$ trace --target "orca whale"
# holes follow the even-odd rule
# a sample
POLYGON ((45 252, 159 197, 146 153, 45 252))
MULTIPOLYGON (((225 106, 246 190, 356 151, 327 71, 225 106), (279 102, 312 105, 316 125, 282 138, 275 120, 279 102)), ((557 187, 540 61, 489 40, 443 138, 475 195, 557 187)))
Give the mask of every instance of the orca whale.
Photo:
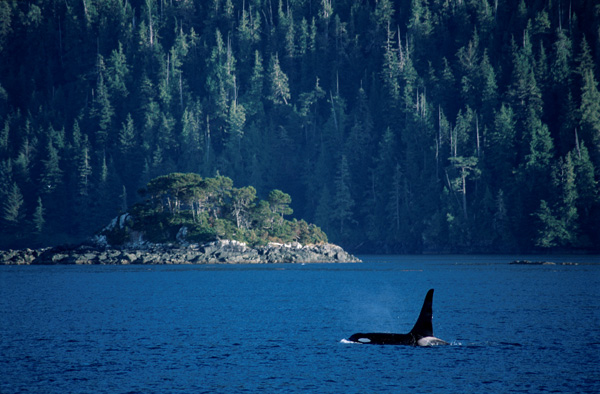
POLYGON ((432 304, 434 289, 430 289, 427 293, 419 316, 412 330, 407 334, 381 333, 356 333, 350 336, 349 341, 364 344, 393 345, 428 346, 441 345, 447 345, 448 343, 438 338, 434 337, 432 323, 432 304))

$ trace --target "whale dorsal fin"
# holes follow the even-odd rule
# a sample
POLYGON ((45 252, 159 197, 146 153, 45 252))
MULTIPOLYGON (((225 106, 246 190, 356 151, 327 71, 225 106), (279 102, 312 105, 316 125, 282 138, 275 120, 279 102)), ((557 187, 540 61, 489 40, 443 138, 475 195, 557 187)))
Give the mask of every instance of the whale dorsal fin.
POLYGON ((430 289, 427 293, 419 316, 413 328, 410 333, 417 337, 426 337, 433 336, 432 317, 432 301, 433 297, 434 289, 430 289))

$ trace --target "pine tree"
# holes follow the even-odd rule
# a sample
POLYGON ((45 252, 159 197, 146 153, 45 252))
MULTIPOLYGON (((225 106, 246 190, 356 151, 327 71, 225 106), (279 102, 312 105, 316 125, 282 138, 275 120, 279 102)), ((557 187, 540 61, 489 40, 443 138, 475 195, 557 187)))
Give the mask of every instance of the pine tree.
POLYGON ((536 117, 541 116, 543 105, 542 96, 535 78, 533 52, 528 28, 523 33, 523 40, 521 48, 514 41, 512 50, 513 56, 513 69, 509 94, 513 101, 512 106, 516 113, 520 121, 524 122, 531 110, 536 117))
POLYGON ((584 84, 582 88, 581 98, 581 102, 579 110, 581 118, 580 124, 581 130, 581 134, 583 138, 593 142, 592 156, 596 167, 600 168, 600 92, 597 87, 598 83, 596 81, 592 70, 586 70, 583 77, 584 84))
POLYGON ((263 60, 260 53, 257 49, 254 54, 254 63, 251 76, 250 75, 249 85, 247 92, 241 99, 249 116, 253 116, 262 113, 263 109, 262 101, 264 85, 264 73, 263 60))
POLYGON ((404 234, 402 230, 403 224, 407 219, 403 207, 405 200, 404 196, 406 180, 402 171, 400 165, 396 165, 393 176, 389 198, 386 209, 389 215, 391 227, 390 225, 391 233, 395 239, 400 240, 404 234))
POLYGON ((127 86, 130 71, 128 66, 126 57, 123 51, 123 46, 121 42, 119 42, 118 49, 113 50, 107 64, 106 69, 107 81, 106 81, 110 96, 118 99, 119 100, 124 100, 129 94, 127 86))
POLYGON ((579 235, 578 216, 576 203, 578 198, 575 180, 575 172, 570 152, 564 159, 560 158, 557 164, 553 167, 552 174, 552 185, 556 194, 556 201, 553 206, 542 200, 536 215, 541 224, 536 241, 536 245, 546 248, 557 246, 574 246, 578 244, 579 235))
POLYGON ((481 102, 482 114, 484 118, 484 122, 492 122, 493 111, 497 108, 498 88, 496 74, 492 65, 491 65, 487 50, 484 53, 479 69, 480 69, 481 87, 482 85, 481 94, 481 102))
POLYGON ((373 241, 380 240, 388 235, 385 231, 394 226, 390 225, 390 218, 387 212, 385 203, 389 194, 389 187, 394 175, 394 171, 398 162, 397 151, 398 143, 394 134, 389 127, 387 128, 379 141, 377 155, 374 162, 375 167, 372 171, 369 177, 369 181, 364 205, 366 210, 367 232, 369 239, 373 241))
POLYGON ((332 215, 333 210, 332 197, 330 190, 329 185, 324 185, 324 187, 319 190, 319 194, 314 216, 314 221, 322 228, 327 232, 331 230, 333 220, 332 215))
MULTIPOLYGON (((237 29, 238 31, 240 51, 250 50, 253 44, 257 44, 260 40, 261 24, 261 17, 257 14, 252 15, 252 9, 251 5, 247 11, 244 6, 237 29)), ((247 52, 251 54, 251 51, 247 52)))
POLYGON ((126 155, 133 150, 136 145, 136 136, 133 119, 131 115, 132 114, 128 114, 126 119, 121 128, 119 135, 119 140, 120 144, 119 148, 122 154, 126 155))
POLYGON ((534 34, 539 35, 543 35, 547 34, 550 30, 551 24, 548 13, 546 9, 537 12, 535 17, 534 24, 534 34))
POLYGON ((229 107, 228 128, 228 132, 235 142, 239 144, 243 136, 244 132, 244 127, 246 119, 246 112, 245 107, 237 102, 237 100, 233 100, 229 107))
POLYGON ((270 192, 268 196, 268 202, 271 210, 275 215, 279 215, 282 220, 283 220, 284 215, 290 215, 294 212, 289 206, 292 200, 290 195, 281 191, 282 190, 275 189, 270 192))
POLYGON ((395 12, 393 4, 390 0, 382 0, 377 2, 376 8, 374 12, 374 17, 379 27, 379 28, 383 30, 387 28, 389 31, 389 27, 392 21, 393 16, 395 12))
POLYGON ((246 120, 246 112, 244 106, 237 103, 235 99, 229 106, 229 115, 227 120, 228 128, 227 126, 228 137, 227 146, 232 155, 230 162, 234 169, 239 170, 239 163, 241 159, 241 146, 244 133, 244 128, 246 120))
POLYGON ((352 184, 356 186, 356 191, 362 191, 365 180, 368 179, 368 172, 369 168, 364 164, 370 161, 373 136, 373 120, 368 103, 368 99, 362 86, 358 93, 357 104, 354 111, 351 115, 353 119, 349 134, 345 142, 345 151, 352 180, 352 184))
POLYGON ((20 189, 16 182, 13 182, 6 196, 6 200, 2 204, 3 211, 2 212, 2 218, 11 228, 17 228, 23 221, 25 217, 25 212, 24 199, 20 189))
POLYGON ((596 171, 590 159, 587 147, 586 147, 584 142, 578 142, 577 140, 576 146, 572 151, 571 155, 575 169, 575 178, 577 187, 578 203, 578 211, 582 212, 582 218, 588 218, 591 213, 594 206, 598 201, 599 194, 598 187, 598 183, 595 178, 596 171))
POLYGON ((475 177, 479 176, 481 172, 478 166, 478 160, 475 156, 467 157, 458 156, 449 158, 452 166, 456 171, 457 175, 452 182, 452 190, 459 193, 462 197, 462 207, 463 217, 466 221, 469 218, 467 206, 467 177, 475 177))
POLYGON ((9 2, 0 2, 0 51, 1 53, 6 42, 6 39, 13 30, 11 25, 12 23, 12 13, 11 6, 9 2))
POLYGON ((471 155, 477 151, 476 121, 477 115, 468 105, 465 111, 460 110, 457 116, 454 128, 450 136, 451 140, 448 144, 450 148, 450 153, 453 157, 471 155))
POLYGON ((433 28, 429 6, 426 0, 412 0, 411 9, 412 13, 408 25, 408 27, 419 40, 425 40, 432 34, 433 28))
POLYGON ((10 125, 7 119, 4 123, 4 127, 0 130, 0 155, 4 156, 7 152, 8 151, 8 147, 10 131, 10 125))
POLYGON ((202 106, 198 103, 193 103, 190 107, 186 107, 183 113, 181 123, 181 132, 179 138, 179 145, 182 149, 182 154, 179 161, 180 167, 187 171, 198 170, 202 165, 204 143, 204 134, 202 131, 202 106))
POLYGON ((459 49, 456 55, 459 61, 463 74, 461 81, 462 88, 461 90, 463 101, 472 107, 476 104, 475 99, 478 95, 474 92, 476 91, 480 60, 479 37, 477 29, 475 29, 471 40, 464 46, 459 49))
MULTIPOLYGON (((87 141, 87 136, 85 136, 82 145, 81 150, 77 157, 77 192, 79 196, 88 196, 89 188, 89 178, 92 174, 91 157, 90 159, 89 149, 87 141)), ((105 160, 104 163, 105 166, 105 160)))
POLYGON ((305 141, 308 142, 308 140, 313 138, 316 132, 316 127, 318 122, 317 113, 319 100, 325 97, 325 91, 320 87, 319 80, 317 77, 314 88, 309 92, 301 93, 299 96, 299 109, 298 114, 300 117, 302 122, 302 126, 304 130, 305 141))
POLYGON ((503 190, 500 189, 495 200, 496 204, 496 209, 492 220, 492 224, 494 231, 497 235, 496 244, 499 250, 506 250, 506 248, 515 248, 515 241, 513 237, 513 232, 510 223, 510 221, 503 190))
POLYGON ((166 151, 176 151, 178 147, 177 146, 177 142, 175 138, 175 130, 176 120, 172 116, 171 112, 161 112, 159 120, 159 126, 160 132, 157 137, 157 143, 166 151))
POLYGON ((499 111, 495 113, 494 125, 490 131, 486 140, 486 154, 484 159, 487 164, 487 169, 491 176, 492 185, 501 185, 503 189, 509 181, 516 164, 515 140, 516 134, 516 122, 513 110, 510 106, 503 103, 499 111))
POLYGON ((95 120, 97 128, 96 133, 96 142, 98 146, 105 147, 110 138, 110 134, 114 113, 114 109, 111 103, 109 93, 105 82, 104 75, 105 70, 104 61, 100 54, 98 57, 98 76, 96 88, 94 92, 94 102, 92 107, 90 116, 95 120))
POLYGON ((581 87, 586 83, 584 82, 586 73, 590 71, 595 72, 595 64, 591 52, 589 45, 585 37, 583 37, 581 41, 580 48, 581 46, 580 52, 577 58, 578 65, 576 70, 576 74, 581 78, 581 87))
POLYGON ((45 211, 42 204, 42 200, 41 197, 38 197, 37 204, 35 211, 33 215, 33 221, 34 229, 35 233, 40 234, 43 232, 45 224, 45 211))
POLYGON ((270 81, 268 98, 275 104, 283 104, 288 105, 288 102, 291 98, 288 77, 282 70, 279 63, 278 55, 276 54, 271 56, 268 73, 270 81))
POLYGON ((542 92, 546 92, 550 84, 551 76, 550 69, 550 65, 545 47, 543 41, 540 41, 539 49, 536 61, 535 60, 534 73, 535 77, 542 92))
POLYGON ((554 144, 547 125, 543 123, 541 119, 538 118, 532 110, 530 110, 529 118, 526 120, 529 127, 528 131, 529 145, 529 151, 525 158, 527 167, 534 170, 542 171, 549 168, 553 156, 554 144))
POLYGON ((219 28, 215 32, 215 45, 212 50, 209 58, 207 59, 208 67, 206 86, 212 106, 212 111, 218 118, 223 120, 227 118, 229 98, 231 93, 235 88, 235 78, 233 74, 233 58, 230 45, 226 46, 219 28))
POLYGON ((43 168, 40 181, 41 192, 45 194, 52 194, 62 182, 62 171, 59 166, 59 160, 58 151, 54 147, 50 140, 47 145, 46 153, 47 153, 46 159, 42 160, 43 168))
POLYGON ((570 64, 572 56, 572 44, 570 39, 568 38, 564 29, 557 29, 557 38, 554 44, 554 57, 551 69, 552 78, 555 84, 565 86, 569 84, 571 72, 571 66, 570 64))
POLYGON ((590 159, 588 151, 584 143, 577 141, 575 149, 571 153, 575 170, 575 178, 577 194, 578 198, 576 204, 577 212, 579 213, 580 235, 578 242, 582 247, 589 247, 598 243, 599 237, 595 229, 599 220, 597 208, 599 200, 598 183, 595 178, 595 169, 590 159))
POLYGON ((184 91, 185 81, 183 75, 183 66, 188 56, 191 44, 194 44, 190 42, 195 38, 193 36, 185 34, 181 28, 176 37, 175 42, 171 48, 168 55, 170 69, 167 70, 168 79, 167 84, 169 88, 178 99, 179 109, 183 109, 184 105, 184 91))
POLYGON ((443 68, 439 79, 440 81, 436 94, 440 99, 441 107, 450 113, 454 113, 458 112, 459 100, 455 100, 457 94, 453 93, 456 91, 456 79, 449 61, 445 56, 442 60, 443 64, 443 68))
POLYGON ((384 85, 390 98, 390 104, 393 108, 397 103, 401 95, 399 80, 401 69, 401 65, 398 52, 395 46, 394 36, 395 32, 390 29, 390 25, 388 23, 387 32, 387 39, 384 48, 384 58, 382 66, 382 77, 384 85))
MULTIPOLYGON (((296 58, 296 43, 295 45, 296 30, 294 24, 294 20, 292 12, 288 8, 288 12, 285 13, 281 11, 280 12, 280 19, 279 23, 281 28, 285 29, 284 36, 284 41, 285 57, 290 60, 296 58)), ((281 0, 280 1, 280 10, 282 4, 281 0)))
POLYGON ((34 153, 36 149, 35 143, 30 143, 29 137, 25 137, 18 152, 17 158, 13 162, 14 172, 16 177, 24 182, 31 182, 31 170, 32 162, 34 158, 34 153))
POLYGON ((142 83, 142 97, 144 97, 142 107, 143 114, 142 115, 142 125, 140 133, 141 135, 141 143, 142 147, 146 153, 150 151, 154 145, 157 138, 157 133, 156 131, 158 127, 160 111, 158 103, 153 98, 154 87, 151 81, 147 78, 143 78, 142 83))
POLYGON ((256 196, 256 189, 250 185, 249 187, 239 188, 234 188, 232 192, 232 206, 237 228, 249 228, 250 224, 250 210, 253 206, 256 196))
POLYGON ((558 211, 565 228, 568 234, 566 234, 567 242, 572 245, 576 245, 578 240, 579 224, 578 220, 579 216, 577 209, 577 201, 579 197, 577 191, 575 167, 573 162, 571 153, 569 152, 562 161, 561 158, 553 171, 553 186, 559 190, 559 204, 558 211))
POLYGON ((346 156, 342 156, 339 168, 338 169, 334 183, 335 190, 334 203, 334 208, 332 212, 332 217, 339 225, 339 235, 343 237, 347 235, 347 227, 353 220, 353 214, 352 210, 355 204, 350 191, 350 173, 346 156))
POLYGON ((541 225, 534 245, 545 248, 550 248, 558 245, 556 239, 561 237, 563 232, 559 221, 552 212, 548 204, 545 200, 541 200, 539 209, 536 211, 535 215, 538 219, 541 225))
MULTIPOLYGON (((569 116, 566 110, 571 104, 569 100, 573 84, 572 61, 572 44, 570 39, 567 35, 566 29, 557 29, 557 38, 554 47, 549 76, 549 88, 545 90, 550 93, 547 97, 545 104, 547 115, 545 116, 547 124, 552 127, 558 124, 564 125, 569 116)), ((560 151, 567 151, 567 147, 563 148, 558 140, 558 147, 560 151)), ((566 130, 570 133, 572 130, 566 130)), ((556 132, 552 130, 553 134, 556 132)))

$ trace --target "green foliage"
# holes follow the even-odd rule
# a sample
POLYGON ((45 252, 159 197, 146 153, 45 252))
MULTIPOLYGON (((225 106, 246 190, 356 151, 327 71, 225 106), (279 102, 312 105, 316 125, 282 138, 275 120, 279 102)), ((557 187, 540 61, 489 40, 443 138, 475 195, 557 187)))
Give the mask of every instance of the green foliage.
POLYGON ((24 200, 23 195, 20 189, 16 183, 13 183, 6 196, 6 198, 3 202, 2 206, 3 210, 2 219, 7 222, 10 227, 14 228, 22 222, 24 218, 24 200))
POLYGON ((570 152, 564 159, 560 158, 557 164, 553 167, 552 174, 552 184, 555 189, 553 208, 544 200, 541 201, 539 210, 535 213, 542 224, 537 236, 536 245, 546 248, 558 246, 578 246, 579 242, 578 231, 578 215, 576 201, 577 203, 578 196, 575 179, 575 168, 571 156, 570 152))
POLYGON ((291 197, 279 190, 274 190, 269 193, 268 201, 260 201, 256 204, 256 190, 252 186, 235 188, 231 179, 223 176, 204 178, 192 173, 173 173, 152 179, 140 192, 147 200, 130 208, 131 219, 125 228, 117 226, 113 229, 103 232, 110 244, 121 244, 129 240, 128 235, 133 231, 141 233, 148 241, 158 243, 175 242, 179 231, 184 227, 187 229, 186 241, 203 243, 219 239, 233 239, 252 244, 260 244, 270 241, 283 242, 318 243, 327 242, 327 237, 319 228, 304 221, 285 221, 282 216, 291 214, 291 197))
POLYGON ((291 215, 294 211, 288 206, 291 202, 291 196, 281 191, 276 189, 271 191, 268 196, 268 202, 273 214, 281 216, 282 219, 284 215, 291 215))
POLYGON ((334 205, 332 212, 332 217, 339 225, 339 234, 343 235, 348 231, 347 228, 349 224, 353 221, 352 214, 352 209, 355 204, 350 191, 350 175, 346 156, 343 156, 334 183, 335 190, 334 205))
POLYGON ((127 154, 131 152, 131 151, 135 146, 135 138, 136 138, 133 119, 132 120, 131 114, 128 114, 126 120, 123 124, 119 135, 120 149, 123 154, 127 154))
POLYGON ((541 225, 538 231, 538 237, 535 245, 543 248, 551 248, 557 246, 560 241, 564 239, 566 235, 565 230, 560 220, 556 218, 545 200, 541 200, 539 209, 535 214, 541 223, 541 225))
POLYGON ((40 178, 40 182, 43 193, 52 193, 61 184, 62 172, 59 167, 59 162, 58 151, 53 145, 51 141, 49 141, 47 147, 47 158, 42 161, 43 167, 43 171, 40 178))
POLYGON ((226 234, 257 243, 271 238, 293 240, 311 229, 300 222, 286 221, 293 209, 285 194, 259 200, 250 188, 234 188, 233 183, 286 191, 294 198, 293 212, 325 228, 335 242, 372 252, 473 251, 529 251, 541 244, 598 249, 600 138, 599 50, 600 46, 598 8, 586 0, 518 2, 417 0, 337 1, 260 1, 256 0, 174 1, 34 1, 0 1, 0 186, 1 208, 0 247, 12 247, 14 228, 7 223, 20 223, 23 242, 81 241, 129 205, 140 201, 133 191, 149 184, 142 216, 153 221, 153 240, 172 239, 183 222, 189 228, 188 237, 203 241, 226 234), (570 154, 575 178, 557 176, 570 154), (565 195, 565 184, 571 182, 578 195, 573 204, 565 195), (578 215, 568 214, 572 205, 578 215))
POLYGON ((41 234, 43 230, 45 222, 44 215, 44 209, 42 203, 41 197, 38 197, 37 205, 33 216, 33 223, 35 230, 36 234, 41 234))
POLYGON ((288 77, 281 68, 277 53, 271 57, 268 71, 270 80, 269 90, 269 94, 268 98, 275 104, 283 104, 287 105, 291 98, 289 86, 288 77))
MULTIPOLYGON (((598 84, 594 75, 593 70, 587 69, 582 76, 583 78, 584 84, 582 88, 580 112, 581 114, 581 128, 584 134, 596 147, 600 147, 600 92, 598 89, 598 84)), ((596 160, 596 165, 600 164, 600 160, 596 160)))

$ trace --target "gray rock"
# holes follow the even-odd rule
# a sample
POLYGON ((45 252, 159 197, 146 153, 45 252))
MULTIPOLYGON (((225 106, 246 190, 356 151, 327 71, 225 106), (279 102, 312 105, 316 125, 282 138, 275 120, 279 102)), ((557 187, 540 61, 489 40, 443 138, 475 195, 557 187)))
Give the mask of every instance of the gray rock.
POLYGON ((212 264, 307 263, 360 262, 360 260, 344 251, 341 247, 332 244, 312 245, 302 245, 298 243, 286 244, 271 243, 253 248, 242 242, 231 240, 220 240, 201 245, 145 244, 137 248, 108 249, 98 246, 58 247, 35 250, 31 249, 0 251, 0 264, 157 264, 212 264))

